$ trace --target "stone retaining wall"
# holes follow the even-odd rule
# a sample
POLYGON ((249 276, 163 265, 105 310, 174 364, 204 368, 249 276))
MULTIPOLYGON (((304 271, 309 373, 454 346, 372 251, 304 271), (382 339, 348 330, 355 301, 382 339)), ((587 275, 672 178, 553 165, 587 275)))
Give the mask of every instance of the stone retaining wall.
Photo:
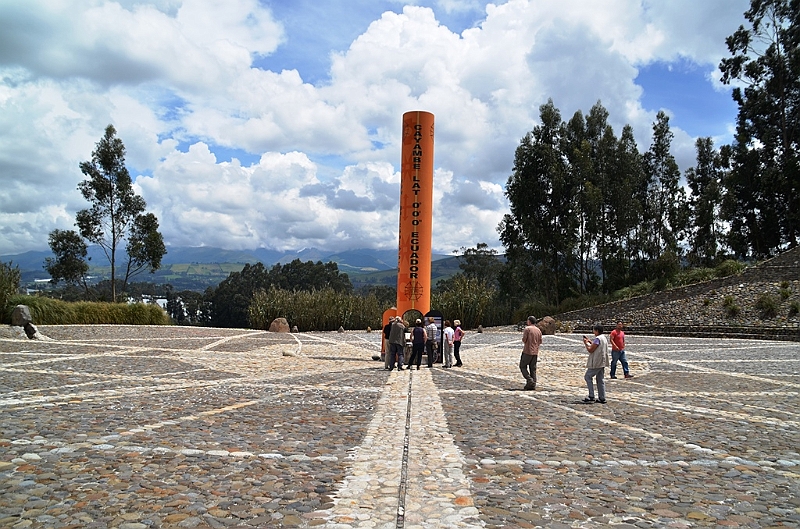
POLYGON ((590 332, 593 322, 598 322, 610 328, 616 321, 624 321, 629 332, 641 334, 710 337, 734 337, 800 341, 800 318, 788 316, 785 307, 800 299, 800 246, 753 267, 747 268, 739 274, 593 307, 564 313, 555 316, 563 325, 580 332, 590 332), (778 317, 766 320, 759 317, 753 307, 757 298, 765 293, 773 295, 788 281, 791 297, 782 301, 784 307, 778 317), (729 321, 720 317, 724 297, 732 297, 745 306, 747 314, 729 321))
MULTIPOLYGON (((791 341, 800 342, 800 329, 796 328, 772 327, 758 327, 698 325, 690 328, 685 326, 665 325, 626 325, 625 333, 658 336, 673 336, 707 338, 728 338, 791 341)), ((582 322, 573 327, 573 332, 591 333, 591 324, 582 322)), ((609 323, 607 332, 613 328, 609 323)))

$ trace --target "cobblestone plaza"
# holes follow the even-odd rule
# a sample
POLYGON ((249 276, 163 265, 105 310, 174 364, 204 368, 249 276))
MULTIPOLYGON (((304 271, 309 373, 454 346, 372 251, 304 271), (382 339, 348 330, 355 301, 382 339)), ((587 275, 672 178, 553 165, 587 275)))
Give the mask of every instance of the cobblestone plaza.
POLYGON ((466 333, 461 350, 464 367, 389 372, 371 357, 380 351, 380 332, 276 334, 250 330, 173 327, 86 326, 41 326, 47 342, 0 338, 0 528, 319 527, 349 528, 544 527, 800 527, 800 343, 628 336, 628 358, 634 379, 607 380, 608 404, 583 404, 585 355, 579 335, 545 336, 539 362, 537 391, 524 391, 518 366, 522 334, 511 327, 466 333))

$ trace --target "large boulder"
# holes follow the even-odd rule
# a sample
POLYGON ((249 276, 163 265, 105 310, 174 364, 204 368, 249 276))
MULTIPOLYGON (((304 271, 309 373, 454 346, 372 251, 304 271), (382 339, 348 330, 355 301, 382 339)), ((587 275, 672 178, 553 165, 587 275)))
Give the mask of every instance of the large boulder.
POLYGON ((50 340, 49 338, 41 334, 33 323, 29 307, 25 305, 16 305, 12 312, 12 328, 21 328, 25 335, 32 340, 50 340))
POLYGON ((537 324, 543 335, 554 335, 556 331, 556 322, 551 316, 546 316, 540 320, 537 324))
POLYGON ((273 320, 270 325, 269 332, 284 333, 290 333, 290 327, 287 320, 281 317, 273 320))
POLYGON ((29 307, 25 305, 16 305, 12 312, 11 321, 11 326, 24 327, 28 324, 32 324, 32 319, 29 307))

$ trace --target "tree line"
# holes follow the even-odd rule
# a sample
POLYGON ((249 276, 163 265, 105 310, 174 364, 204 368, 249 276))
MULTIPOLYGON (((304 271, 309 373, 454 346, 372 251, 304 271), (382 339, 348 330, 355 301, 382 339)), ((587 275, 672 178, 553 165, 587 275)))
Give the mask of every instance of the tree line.
POLYGON ((696 165, 684 173, 690 195, 682 188, 680 170, 671 151, 673 136, 666 113, 659 112, 653 125, 650 149, 640 153, 628 124, 618 137, 608 122, 608 112, 598 101, 585 117, 580 110, 565 122, 551 99, 540 107, 540 124, 523 137, 515 153, 513 171, 505 187, 510 209, 497 228, 508 260, 500 275, 500 290, 518 299, 538 297, 554 305, 567 298, 594 293, 608 293, 644 280, 667 282, 681 266, 710 267, 726 259, 761 259, 797 245, 800 240, 800 171, 798 160, 800 128, 800 0, 753 0, 745 16, 752 28, 741 27, 726 40, 731 56, 720 63, 723 83, 736 83, 732 94, 739 107, 734 143, 716 149, 710 137, 696 139, 696 165))
MULTIPOLYGON (((609 113, 598 100, 585 116, 580 109, 565 121, 551 99, 539 108, 539 124, 521 139, 506 186, 510 209, 497 228, 505 253, 502 259, 483 242, 472 248, 462 248, 461 273, 435 287, 431 305, 468 315, 475 324, 501 323, 531 302, 556 309, 569 299, 608 295, 646 280, 663 289, 682 267, 713 267, 728 259, 745 260, 766 258, 800 243, 800 0, 753 0, 744 15, 749 27, 740 26, 726 41, 730 56, 720 61, 721 81, 733 86, 732 96, 738 107, 734 142, 717 148, 710 136, 696 139, 696 164, 682 174, 671 151, 674 137, 666 114, 659 111, 653 123, 649 149, 640 152, 631 125, 625 125, 618 136, 609 123, 609 113)), ((166 251, 155 215, 145 212, 146 202, 134 193, 124 161, 125 148, 110 124, 90 160, 79 165, 87 178, 78 187, 91 206, 75 215, 77 230, 53 230, 48 241, 55 256, 44 264, 54 281, 83 286, 85 297, 105 291, 88 285, 87 242, 101 245, 111 266, 110 301, 131 290, 129 280, 138 273, 157 270, 166 251), (118 257, 124 247, 121 280, 117 277, 118 257)), ((256 293, 329 292, 327 299, 361 295, 382 310, 394 304, 395 289, 381 286, 356 294, 347 275, 340 273, 336 264, 293 261, 285 265, 248 265, 203 294, 174 291, 167 285, 168 310, 177 322, 228 327, 251 326, 254 313, 263 321, 276 306, 256 293), (262 300, 260 308, 250 306, 255 298, 262 300)), ((353 314, 350 301, 338 301, 346 314, 353 314)), ((5 279, 14 278, 9 265, 5 279)), ((324 318, 315 316, 308 321, 321 322, 324 318)))

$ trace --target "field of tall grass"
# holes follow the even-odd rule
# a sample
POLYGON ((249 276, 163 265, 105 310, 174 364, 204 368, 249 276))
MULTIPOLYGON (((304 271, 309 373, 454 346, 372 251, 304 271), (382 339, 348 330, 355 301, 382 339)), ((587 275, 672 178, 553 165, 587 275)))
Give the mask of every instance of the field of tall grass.
POLYGON ((171 318, 157 305, 138 303, 132 304, 93 302, 68 302, 44 297, 16 295, 8 298, 2 314, 2 323, 10 325, 13 309, 18 305, 25 305, 29 307, 34 325, 89 324, 163 325, 172 324, 171 318))
MULTIPOLYGON (((312 291, 290 291, 274 288, 255 293, 249 308, 250 327, 257 329, 268 329, 271 322, 276 318, 286 318, 290 326, 297 326, 299 331, 336 331, 340 326, 347 330, 365 329, 381 329, 383 312, 390 307, 382 305, 374 295, 363 296, 335 292, 331 289, 312 291)), ((494 289, 475 279, 456 277, 453 289, 432 295, 431 304, 449 320, 460 319, 465 329, 483 326, 503 325, 512 323, 511 311, 505 306, 495 302, 496 294, 494 289)))
POLYGON ((382 328, 382 314, 384 309, 373 294, 364 297, 351 294, 339 293, 331 289, 308 291, 289 291, 273 287, 268 290, 262 290, 255 293, 249 308, 250 324, 252 328, 266 330, 274 318, 285 317, 291 326, 297 326, 299 331, 324 331, 337 330, 340 326, 346 329, 365 329, 369 327, 376 329, 382 328))

